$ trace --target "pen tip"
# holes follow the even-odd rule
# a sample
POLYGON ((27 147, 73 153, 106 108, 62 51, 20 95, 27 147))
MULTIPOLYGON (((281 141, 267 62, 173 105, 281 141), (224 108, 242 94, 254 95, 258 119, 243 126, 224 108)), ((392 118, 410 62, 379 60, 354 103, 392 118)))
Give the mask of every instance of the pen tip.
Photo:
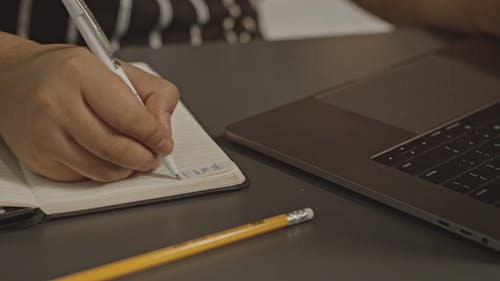
POLYGON ((181 180, 181 178, 178 174, 174 176, 176 177, 175 178, 179 180, 181 180))

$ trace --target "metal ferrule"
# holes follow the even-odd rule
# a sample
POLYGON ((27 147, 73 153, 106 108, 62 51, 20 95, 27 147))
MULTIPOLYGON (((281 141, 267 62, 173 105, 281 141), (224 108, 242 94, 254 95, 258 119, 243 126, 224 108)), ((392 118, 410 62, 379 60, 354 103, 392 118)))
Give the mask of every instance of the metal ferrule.
POLYGON ((300 209, 302 210, 297 210, 286 214, 286 216, 288 223, 289 226, 298 224, 306 221, 310 219, 308 216, 308 214, 305 209, 300 209))

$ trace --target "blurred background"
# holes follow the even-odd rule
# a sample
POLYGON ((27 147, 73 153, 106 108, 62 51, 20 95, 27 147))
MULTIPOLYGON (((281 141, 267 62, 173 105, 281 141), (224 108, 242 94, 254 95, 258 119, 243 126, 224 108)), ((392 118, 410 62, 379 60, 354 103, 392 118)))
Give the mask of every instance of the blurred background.
MULTIPOLYGON (((104 0, 85 0, 116 49, 126 45, 148 45, 152 48, 159 48, 166 44, 190 44, 196 47, 206 42, 225 41, 232 44, 247 43, 257 40, 280 40, 322 37, 338 35, 388 32, 392 29, 391 25, 359 7, 350 0, 104 0)), ((26 37, 41 43, 59 43, 84 44, 60 0, 0 0, 0 30, 26 37)))

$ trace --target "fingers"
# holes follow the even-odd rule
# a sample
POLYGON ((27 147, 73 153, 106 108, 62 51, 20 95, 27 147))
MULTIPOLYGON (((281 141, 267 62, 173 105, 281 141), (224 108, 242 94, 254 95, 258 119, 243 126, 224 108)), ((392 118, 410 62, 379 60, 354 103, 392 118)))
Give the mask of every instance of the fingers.
POLYGON ((112 164, 129 169, 144 171, 149 170, 156 165, 157 161, 153 153, 148 149, 138 142, 114 131, 101 121, 83 102, 75 102, 67 110, 65 114, 70 121, 64 122, 63 127, 65 131, 89 152, 103 160, 112 164))
POLYGON ((145 105, 149 112, 154 116, 157 121, 161 122, 168 137, 167 140, 166 145, 169 146, 170 152, 173 148, 173 141, 172 136, 173 134, 171 126, 171 115, 178 100, 176 96, 167 94, 166 92, 154 92, 148 95, 145 101, 145 105), (174 106, 171 105, 174 104, 174 106))
POLYGON ((46 163, 42 165, 41 163, 33 164, 28 163, 24 163, 30 170, 37 174, 45 177, 55 181, 65 182, 69 182, 82 181, 88 178, 78 173, 64 165, 60 163, 55 161, 51 161, 50 163, 46 163))
POLYGON ((149 95, 147 100, 145 101, 145 105, 148 110, 155 118, 159 122, 160 122, 167 137, 165 142, 163 145, 165 150, 170 154, 173 149, 173 145, 172 132, 170 120, 171 114, 169 110, 170 106, 168 98, 164 98, 165 94, 161 92, 156 92, 149 95))
POLYGON ((90 153, 68 136, 59 142, 60 146, 58 160, 68 168, 85 177, 92 180, 102 182, 111 182, 126 178, 132 174, 133 170, 131 169, 124 168, 103 160, 90 153))
POLYGON ((83 83, 81 85, 84 98, 89 106, 102 121, 118 132, 138 141, 147 147, 156 154, 164 155, 171 153, 171 147, 167 146, 166 144, 170 138, 162 125, 144 106, 133 94, 123 81, 115 74, 109 70, 103 67, 94 67, 92 70, 84 73, 85 77, 83 81, 94 81, 94 83, 83 83))
POLYGON ((172 113, 176 106, 179 99, 179 92, 176 86, 172 83, 162 78, 148 73, 132 65, 126 63, 122 63, 122 67, 133 84, 144 102, 147 100, 154 94, 161 94, 161 96, 164 100, 162 101, 164 108, 166 112, 172 113))
POLYGON ((170 137, 169 141, 172 148, 173 144, 171 138, 172 134, 170 122, 171 116, 179 100, 179 93, 177 87, 170 82, 159 77, 150 74, 134 66, 124 63, 123 62, 122 67, 136 88, 144 102, 147 109, 155 118, 158 121, 165 127, 165 133, 170 137))

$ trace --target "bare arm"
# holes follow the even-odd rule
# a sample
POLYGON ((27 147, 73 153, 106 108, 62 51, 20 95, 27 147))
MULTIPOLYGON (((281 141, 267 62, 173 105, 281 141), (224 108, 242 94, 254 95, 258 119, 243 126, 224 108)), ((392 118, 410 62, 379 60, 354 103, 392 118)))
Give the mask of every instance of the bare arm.
POLYGON ((428 26, 470 33, 485 33, 500 36, 500 0, 355 0, 353 1, 370 11, 396 24, 405 25, 424 26, 428 26))

